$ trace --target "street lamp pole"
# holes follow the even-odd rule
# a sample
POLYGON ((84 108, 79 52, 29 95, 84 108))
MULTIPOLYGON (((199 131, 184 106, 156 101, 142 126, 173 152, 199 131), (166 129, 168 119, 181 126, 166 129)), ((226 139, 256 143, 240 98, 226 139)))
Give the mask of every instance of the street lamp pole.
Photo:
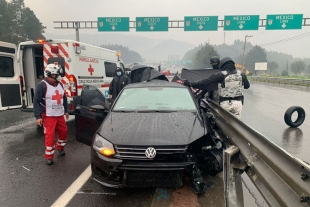
POLYGON ((243 50, 242 64, 243 70, 245 68, 244 64, 245 58, 245 50, 246 42, 248 38, 253 37, 252 35, 245 35, 245 38, 243 50))

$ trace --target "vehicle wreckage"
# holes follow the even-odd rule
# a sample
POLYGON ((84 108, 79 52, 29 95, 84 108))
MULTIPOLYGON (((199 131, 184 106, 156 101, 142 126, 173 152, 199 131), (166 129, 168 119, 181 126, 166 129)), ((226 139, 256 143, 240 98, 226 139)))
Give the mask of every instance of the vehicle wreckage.
MULTIPOLYGON (((196 194, 203 194, 212 183, 206 183, 203 179, 202 175, 209 175, 214 176, 223 170, 223 151, 226 145, 226 140, 221 137, 221 132, 216 126, 203 98, 206 91, 214 89, 215 85, 200 89, 199 93, 181 84, 175 83, 177 76, 172 82, 153 68, 146 66, 135 66, 134 70, 128 73, 134 83, 126 86, 111 105, 100 90, 94 86, 88 85, 83 85, 81 99, 75 110, 76 140, 91 146, 91 166, 93 179, 102 185, 115 188, 132 187, 159 187, 178 188, 182 186, 186 177, 191 187, 196 194)), ((215 70, 204 70, 205 76, 213 74, 215 70)), ((189 79, 194 78, 193 73, 189 72, 189 79)))

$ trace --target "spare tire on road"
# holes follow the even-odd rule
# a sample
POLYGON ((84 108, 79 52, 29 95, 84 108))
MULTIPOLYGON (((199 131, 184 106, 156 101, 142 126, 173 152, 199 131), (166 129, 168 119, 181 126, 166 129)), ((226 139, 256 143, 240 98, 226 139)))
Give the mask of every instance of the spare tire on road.
POLYGON ((304 122, 305 118, 305 111, 302 107, 296 106, 290 106, 285 113, 284 117, 285 123, 289 126, 294 128, 298 127, 304 122), (295 111, 296 112, 298 113, 298 117, 297 117, 296 121, 292 121, 292 115, 295 111))

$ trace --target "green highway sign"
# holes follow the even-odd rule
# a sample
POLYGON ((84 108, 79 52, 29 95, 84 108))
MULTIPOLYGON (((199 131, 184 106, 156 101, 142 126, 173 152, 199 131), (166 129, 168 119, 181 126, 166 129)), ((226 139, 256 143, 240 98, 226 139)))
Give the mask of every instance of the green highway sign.
POLYGON ((98 32, 109 32, 120 31, 129 31, 129 17, 98 17, 98 32))
POLYGON ((168 24, 169 22, 168 17, 136 17, 136 31, 168 31, 168 24))
POLYGON ((217 31, 218 29, 218 16, 188 16, 184 17, 184 31, 217 31))
POLYGON ((266 22, 266 30, 277 30, 296 29, 300 29, 302 28, 303 14, 280 14, 278 15, 267 15, 266 22))
POLYGON ((259 24, 259 15, 232 15, 228 16, 225 16, 224 19, 224 30, 240 30, 238 31, 247 30, 258 30, 259 24))

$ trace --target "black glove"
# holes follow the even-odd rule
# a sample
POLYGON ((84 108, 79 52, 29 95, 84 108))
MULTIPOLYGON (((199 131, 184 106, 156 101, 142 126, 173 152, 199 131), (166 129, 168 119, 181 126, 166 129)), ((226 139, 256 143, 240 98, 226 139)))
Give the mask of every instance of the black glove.
POLYGON ((187 79, 183 81, 183 85, 187 86, 191 86, 191 84, 187 79))

